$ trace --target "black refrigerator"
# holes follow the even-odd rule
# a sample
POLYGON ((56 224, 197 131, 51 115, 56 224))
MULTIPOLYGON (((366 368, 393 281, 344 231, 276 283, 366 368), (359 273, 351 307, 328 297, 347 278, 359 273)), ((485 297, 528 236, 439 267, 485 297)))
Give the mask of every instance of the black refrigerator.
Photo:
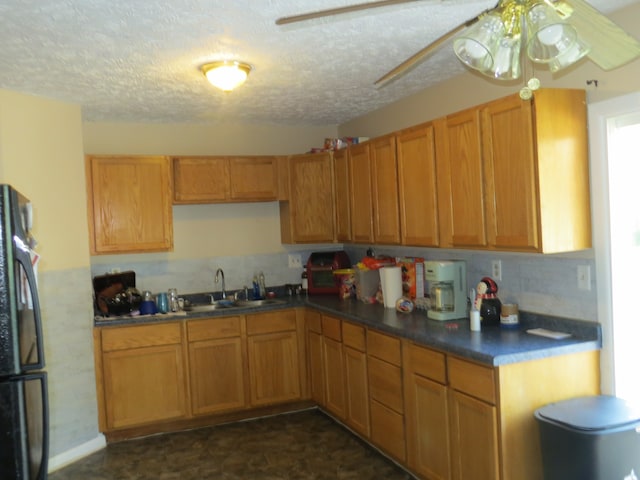
POLYGON ((0 184, 0 480, 39 480, 47 478, 48 443, 48 416, 47 383, 43 350, 42 328, 36 280, 33 265, 37 258, 34 251, 35 241, 31 235, 32 213, 31 205, 27 199, 9 185, 0 184))

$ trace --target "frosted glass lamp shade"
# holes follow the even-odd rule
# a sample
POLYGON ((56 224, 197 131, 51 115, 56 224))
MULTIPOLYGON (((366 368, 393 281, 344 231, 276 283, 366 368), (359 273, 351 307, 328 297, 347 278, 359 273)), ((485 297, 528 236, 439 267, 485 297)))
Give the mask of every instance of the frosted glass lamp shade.
POLYGON ((245 82, 251 69, 251 65, 235 61, 222 61, 204 65, 200 68, 209 82, 219 89, 227 92, 233 90, 245 82))

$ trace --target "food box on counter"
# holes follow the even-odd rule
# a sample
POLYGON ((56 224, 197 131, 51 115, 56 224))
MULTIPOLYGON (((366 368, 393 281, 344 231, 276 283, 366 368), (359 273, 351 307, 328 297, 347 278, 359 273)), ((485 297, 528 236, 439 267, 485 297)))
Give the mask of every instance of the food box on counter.
POLYGON ((424 272, 424 258, 418 257, 400 257, 396 259, 397 265, 401 266, 402 272, 403 295, 412 299, 425 297, 424 272))

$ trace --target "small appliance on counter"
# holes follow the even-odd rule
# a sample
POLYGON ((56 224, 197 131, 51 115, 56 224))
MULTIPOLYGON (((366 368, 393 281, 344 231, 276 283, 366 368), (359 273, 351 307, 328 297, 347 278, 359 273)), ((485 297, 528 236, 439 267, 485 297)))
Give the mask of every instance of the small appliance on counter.
POLYGON ((346 269, 351 267, 351 262, 345 251, 327 251, 323 252, 317 252, 311 253, 306 264, 308 279, 308 292, 310 295, 319 294, 338 294, 340 290, 340 286, 336 281, 333 274, 335 270, 346 269))
POLYGON ((464 318, 467 316, 466 268, 465 262, 458 260, 449 260, 447 261, 425 261, 425 279, 429 282, 429 286, 431 305, 427 313, 428 318, 436 320, 448 320, 464 318))

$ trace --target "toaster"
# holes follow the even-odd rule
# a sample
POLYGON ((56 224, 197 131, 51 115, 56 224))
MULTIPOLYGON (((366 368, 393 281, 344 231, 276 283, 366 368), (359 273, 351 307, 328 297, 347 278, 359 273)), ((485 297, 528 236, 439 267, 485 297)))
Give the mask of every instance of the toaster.
POLYGON ((307 261, 308 291, 309 295, 320 294, 338 294, 339 288, 334 278, 333 271, 351 267, 350 259, 345 251, 325 251, 311 253, 307 261))

